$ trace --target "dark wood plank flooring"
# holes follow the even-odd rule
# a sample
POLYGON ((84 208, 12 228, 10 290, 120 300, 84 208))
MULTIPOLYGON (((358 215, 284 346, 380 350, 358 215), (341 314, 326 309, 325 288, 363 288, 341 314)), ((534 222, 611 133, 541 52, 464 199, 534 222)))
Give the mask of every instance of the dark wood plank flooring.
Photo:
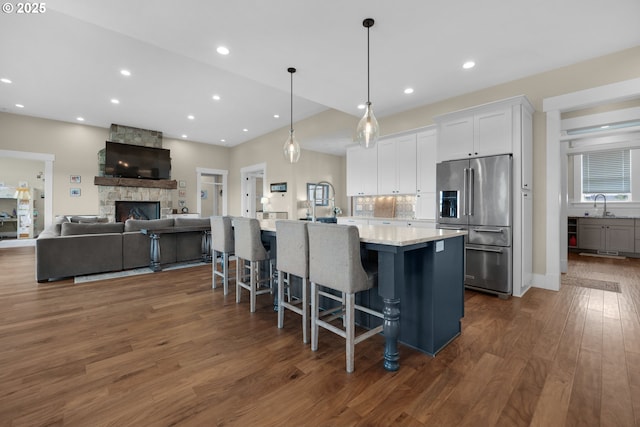
POLYGON ((246 295, 238 306, 233 292, 225 298, 221 288, 211 289, 211 266, 205 266, 75 285, 71 279, 41 284, 34 281, 34 248, 0 249, 0 426, 211 426, 215 425, 268 426, 627 426, 640 425, 640 261, 570 257, 570 275, 621 282, 622 294, 566 285, 558 292, 532 289, 523 297, 506 300, 467 290, 463 334, 433 359, 401 345, 401 369, 393 374, 382 369, 383 338, 379 335, 356 346, 355 373, 344 372, 344 342, 337 336, 321 330, 319 349, 316 353, 302 343, 298 316, 287 312, 284 330, 278 330, 269 296, 258 297, 258 311, 251 315, 246 295))

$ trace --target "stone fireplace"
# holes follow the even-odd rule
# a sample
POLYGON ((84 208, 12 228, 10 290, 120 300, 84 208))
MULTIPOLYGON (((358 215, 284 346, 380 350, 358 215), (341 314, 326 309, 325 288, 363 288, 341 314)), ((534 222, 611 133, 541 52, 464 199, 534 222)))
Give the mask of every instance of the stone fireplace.
MULTIPOLYGON (((98 186, 99 200, 99 216, 107 217, 110 222, 124 222, 127 217, 122 218, 116 211, 116 202, 140 202, 139 207, 153 205, 158 207, 158 218, 164 218, 173 212, 173 190, 177 189, 177 182, 173 180, 159 180, 124 178, 114 178, 104 176, 104 150, 98 153, 99 175, 95 177, 94 184, 98 186)), ((121 142, 130 144, 162 148, 162 132, 148 130, 112 124, 110 131, 110 141, 121 142)), ((143 209, 138 212, 144 215, 150 214, 143 209)))

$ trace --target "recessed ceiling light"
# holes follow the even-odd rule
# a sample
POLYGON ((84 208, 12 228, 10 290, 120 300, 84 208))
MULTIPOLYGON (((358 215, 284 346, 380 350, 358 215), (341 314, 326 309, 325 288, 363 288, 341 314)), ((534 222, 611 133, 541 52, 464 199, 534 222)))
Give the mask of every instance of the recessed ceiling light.
POLYGON ((182 138, 187 138, 187 135, 186 134, 182 134, 182 138))
POLYGON ((18 108, 24 108, 24 105, 22 104, 16 104, 14 105, 18 108))
POLYGON ((219 54, 224 55, 228 55, 230 53, 229 49, 223 46, 219 46, 216 50, 219 54))
POLYGON ((245 128, 244 127, 243 132, 248 132, 248 130, 249 129, 245 128))
POLYGON ((121 102, 117 99, 113 98, 110 102, 114 104, 118 104, 121 102))
POLYGON ((86 120, 82 117, 77 117, 76 120, 82 122, 86 120))
POLYGON ((603 129, 606 129, 610 127, 610 125, 604 125, 599 128, 603 129))
POLYGON ((188 115, 187 117, 189 120, 193 120, 196 118, 192 115, 188 115))
POLYGON ((414 91, 414 89, 412 88, 406 88, 404 91, 405 94, 412 94, 414 91))
POLYGON ((212 96, 212 99, 218 101, 216 100, 220 100, 222 98, 218 95, 216 94, 212 96))
POLYGON ((227 141, 225 139, 221 139, 220 142, 224 143, 227 141))
POLYGON ((356 107, 361 110, 365 108, 365 105, 364 104, 360 104, 356 107))
POLYGON ((129 70, 123 69, 120 71, 121 75, 126 76, 130 76, 131 74, 131 72, 129 70))
POLYGON ((476 65, 474 61, 468 61, 463 64, 463 69, 470 69, 474 67, 476 65))
POLYGON ((274 114, 273 117, 276 118, 276 119, 280 117, 279 114, 274 114))
POLYGON ((0 81, 4 83, 9 84, 13 82, 10 79, 6 78, 1 78, 0 81))

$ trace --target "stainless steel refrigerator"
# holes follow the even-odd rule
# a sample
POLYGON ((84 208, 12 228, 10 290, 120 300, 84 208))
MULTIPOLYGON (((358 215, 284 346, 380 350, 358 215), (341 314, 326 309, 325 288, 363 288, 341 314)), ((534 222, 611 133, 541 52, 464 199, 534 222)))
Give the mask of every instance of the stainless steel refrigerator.
POLYGON ((465 285, 469 288, 491 292, 505 298, 512 294, 512 155, 507 155, 494 156, 444 162, 437 164, 436 192, 438 211, 438 228, 447 229, 464 229, 469 231, 465 244, 465 285))

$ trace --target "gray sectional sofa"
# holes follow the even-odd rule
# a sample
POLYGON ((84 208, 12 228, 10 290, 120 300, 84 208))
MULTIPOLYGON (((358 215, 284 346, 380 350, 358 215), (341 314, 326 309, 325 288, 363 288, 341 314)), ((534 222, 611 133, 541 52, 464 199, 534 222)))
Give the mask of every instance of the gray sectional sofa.
MULTIPOLYGON (((124 223, 106 223, 97 218, 71 217, 71 222, 66 218, 60 220, 40 234, 36 241, 36 281, 43 282, 54 279, 90 274, 123 270, 149 266, 150 262, 150 238, 140 232, 141 229, 158 230, 172 227, 199 226, 210 226, 210 218, 184 218, 149 220, 128 220, 124 223)), ((160 239, 161 264, 168 264, 202 260, 202 233, 198 231, 173 234, 163 234, 160 239)))

